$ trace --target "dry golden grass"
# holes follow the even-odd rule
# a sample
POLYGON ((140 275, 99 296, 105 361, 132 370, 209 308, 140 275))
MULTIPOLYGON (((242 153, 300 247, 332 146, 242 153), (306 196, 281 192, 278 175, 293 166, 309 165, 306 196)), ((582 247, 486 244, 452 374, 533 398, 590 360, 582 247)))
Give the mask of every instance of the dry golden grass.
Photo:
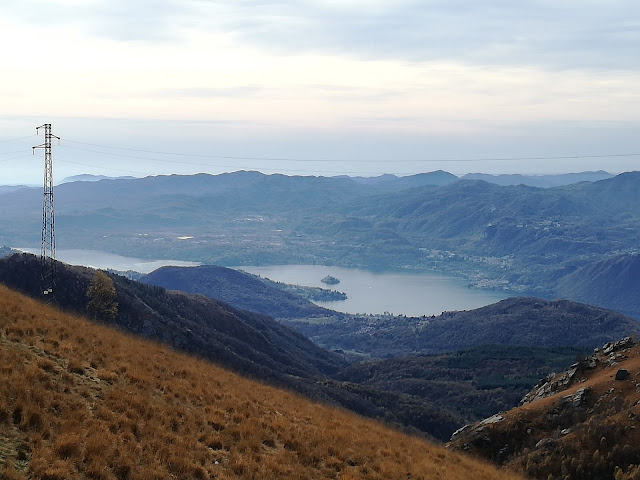
POLYGON ((0 479, 94 479, 98 480, 229 479, 416 479, 510 479, 518 476, 388 429, 378 423, 301 398, 295 394, 250 381, 208 363, 171 351, 167 347, 126 336, 119 332, 52 309, 0 286, 0 479))

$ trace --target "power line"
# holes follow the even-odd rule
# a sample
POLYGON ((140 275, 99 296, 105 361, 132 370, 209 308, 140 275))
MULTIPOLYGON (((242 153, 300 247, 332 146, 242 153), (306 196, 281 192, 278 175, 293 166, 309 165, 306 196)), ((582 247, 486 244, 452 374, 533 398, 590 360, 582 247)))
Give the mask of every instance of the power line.
MULTIPOLYGON (((351 160, 345 159, 286 158, 282 157, 261 157, 217 155, 191 154, 183 152, 168 152, 120 147, 76 141, 72 140, 66 140, 67 142, 104 148, 154 154, 191 157, 212 158, 243 160, 286 161, 295 162, 328 162, 353 163, 357 162, 366 163, 386 163, 391 161, 398 163, 457 162, 513 161, 556 160, 598 158, 612 158, 633 157, 640 156, 640 153, 629 153, 586 155, 545 156, 529 157, 500 157, 466 158, 448 159, 444 158, 438 159, 388 159, 384 160, 376 159, 369 160, 355 159, 351 160)), ((106 153, 92 150, 86 150, 96 153, 106 153)), ((145 158, 143 157, 131 157, 134 158, 145 158)), ((80 148, 67 146, 69 148, 80 148)))
MULTIPOLYGON (((256 167, 243 167, 239 165, 227 165, 207 163, 181 161, 153 158, 140 156, 105 152, 66 145, 61 145, 61 147, 104 155, 143 160, 181 165, 187 165, 222 168, 231 168, 235 169, 242 168, 246 168, 251 169, 256 167)), ((260 170, 264 170, 278 172, 299 172, 303 173, 352 174, 363 174, 363 172, 349 171, 342 170, 338 172, 334 170, 307 170, 298 168, 294 169, 280 168, 260 166, 260 170)), ((349 163, 347 160, 343 163, 349 163)), ((119 169, 110 169, 114 171, 119 169)), ((66 163, 74 163, 68 161, 66 163)), ((108 167, 100 167, 109 169, 108 167)), ((187 153, 185 156, 189 156, 187 153)))
POLYGON ((105 165, 95 165, 62 159, 58 158, 57 161, 58 162, 88 167, 91 168, 98 168, 98 169, 114 171, 133 174, 138 175, 149 175, 149 172, 143 172, 135 171, 103 166, 105 165))
MULTIPOLYGON (((261 171, 275 172, 304 173, 348 174, 361 175, 380 175, 386 172, 368 172, 346 171, 342 170, 338 172, 331 170, 313 170, 260 167, 261 171)), ((58 158, 58 162, 78 165, 87 167, 133 174, 140 175, 154 175, 154 173, 142 172, 104 166, 105 165, 95 165, 62 159, 58 158)), ((237 165, 229 165, 209 164, 189 162, 180 162, 161 160, 157 160, 164 162, 173 164, 202 166, 220 168, 246 169, 251 170, 255 168, 249 167, 244 167, 237 165)), ((134 158, 152 161, 156 160, 152 158, 127 156, 127 158, 134 158)), ((95 152, 107 155, 114 155, 107 152, 95 152)))
MULTIPOLYGON (((69 140, 65 140, 68 142, 84 145, 121 150, 163 155, 179 156, 203 158, 213 158, 239 160, 254 160, 277 161, 281 161, 302 162, 306 161, 313 162, 348 162, 352 160, 341 159, 305 159, 295 158, 273 157, 262 157, 240 156, 216 155, 192 154, 181 152, 168 152, 129 148, 104 145, 69 140)), ((66 146, 70 148, 78 148, 76 147, 72 147, 66 146)), ((136 159, 141 157, 132 157, 136 159)))
POLYGON ((0 163, 10 161, 25 158, 33 156, 31 155, 23 155, 15 157, 6 159, 4 159, 0 160, 0 163))
POLYGON ((22 149, 20 150, 8 152, 0 152, 0 155, 9 155, 13 154, 22 153, 24 152, 24 149, 22 149))
MULTIPOLYGON (((238 169, 258 170, 271 172, 323 174, 368 175, 374 175, 390 172, 371 172, 336 170, 319 170, 315 169, 268 167, 264 165, 228 164, 209 163, 183 160, 158 158, 157 155, 165 155, 189 158, 199 158, 222 159, 268 162, 272 161, 306 163, 311 162, 362 164, 393 163, 453 163, 537 161, 593 159, 598 158, 619 158, 640 157, 640 153, 620 153, 589 155, 576 155, 521 157, 488 157, 480 158, 400 159, 385 160, 377 159, 368 160, 356 159, 350 160, 331 158, 324 159, 308 158, 266 157, 195 154, 183 152, 169 152, 123 147, 70 140, 66 139, 60 147, 102 155, 143 160, 150 162, 178 165, 188 165, 211 168, 238 169), (120 151, 124 153, 104 151, 65 144, 70 143, 120 151), (134 153, 155 155, 154 157, 138 155, 134 153)), ((61 159, 62 162, 93 168, 122 172, 135 175, 152 175, 152 173, 110 167, 61 159)), ((2 162, 20 159, 27 156, 26 155, 0 160, 2 162)), ((3 142, 16 141, 32 137, 20 137, 20 138, 4 140, 3 142)), ((19 151, 0 153, 0 155, 19 153, 19 151)), ((393 172, 399 175, 405 175, 405 173, 393 172)), ((406 175, 416 173, 411 171, 406 175)))
POLYGON ((31 135, 30 136, 20 137, 11 139, 1 140, 0 139, 0 143, 5 143, 12 142, 29 138, 30 138, 34 137, 31 135))
POLYGON ((55 301, 54 290, 56 277, 55 272, 55 234, 54 211, 54 200, 53 196, 54 190, 53 171, 52 148, 52 139, 56 139, 60 140, 60 138, 53 134, 51 124, 48 123, 36 128, 36 133, 44 127, 44 143, 40 145, 32 147, 33 151, 38 148, 44 148, 44 177, 43 200, 42 242, 41 247, 41 295, 44 295, 48 303, 55 301))

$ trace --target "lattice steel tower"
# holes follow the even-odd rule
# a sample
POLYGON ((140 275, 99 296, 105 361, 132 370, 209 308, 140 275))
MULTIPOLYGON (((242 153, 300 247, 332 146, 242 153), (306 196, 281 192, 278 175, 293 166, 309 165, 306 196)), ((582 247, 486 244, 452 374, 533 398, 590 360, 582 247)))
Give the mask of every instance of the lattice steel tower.
POLYGON ((54 190, 52 156, 52 139, 55 138, 59 140, 61 139, 51 133, 51 124, 45 124, 35 129, 37 133, 43 127, 45 134, 45 142, 39 146, 32 147, 34 154, 36 148, 44 148, 44 175, 43 198, 42 244, 41 245, 41 266, 40 291, 47 303, 55 301, 54 293, 55 281, 55 240, 54 203, 53 192, 54 190))

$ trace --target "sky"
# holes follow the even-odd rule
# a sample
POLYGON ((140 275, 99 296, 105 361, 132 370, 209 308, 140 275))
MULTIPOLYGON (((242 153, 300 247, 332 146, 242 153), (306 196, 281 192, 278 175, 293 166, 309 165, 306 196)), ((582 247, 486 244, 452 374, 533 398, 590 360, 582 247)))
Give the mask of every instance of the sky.
POLYGON ((540 174, 603 170, 616 173, 640 168, 640 3, 636 0, 391 0, 213 1, 201 0, 0 0, 0 179, 0 184, 42 183, 42 150, 30 150, 44 141, 34 128, 48 122, 61 140, 53 145, 54 176, 57 180, 81 173, 112 176, 257 170, 267 173, 310 175, 405 175, 442 169, 458 175, 471 172, 540 174))

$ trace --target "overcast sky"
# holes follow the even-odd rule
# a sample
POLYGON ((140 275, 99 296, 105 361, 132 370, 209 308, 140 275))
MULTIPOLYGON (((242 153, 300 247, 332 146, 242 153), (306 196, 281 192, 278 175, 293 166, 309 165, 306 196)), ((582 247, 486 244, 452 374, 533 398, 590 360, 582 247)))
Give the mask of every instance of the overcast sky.
POLYGON ((455 173, 553 173, 602 169, 616 173, 640 168, 640 3, 636 0, 448 0, 444 1, 312 0, 294 2, 259 0, 208 1, 204 0, 0 0, 0 184, 42 182, 42 150, 31 156, 31 148, 44 140, 35 136, 35 126, 50 122, 62 142, 54 147, 54 170, 57 179, 82 172, 112 176, 231 171, 250 168, 270 173, 338 175, 408 174, 442 169, 455 173))

